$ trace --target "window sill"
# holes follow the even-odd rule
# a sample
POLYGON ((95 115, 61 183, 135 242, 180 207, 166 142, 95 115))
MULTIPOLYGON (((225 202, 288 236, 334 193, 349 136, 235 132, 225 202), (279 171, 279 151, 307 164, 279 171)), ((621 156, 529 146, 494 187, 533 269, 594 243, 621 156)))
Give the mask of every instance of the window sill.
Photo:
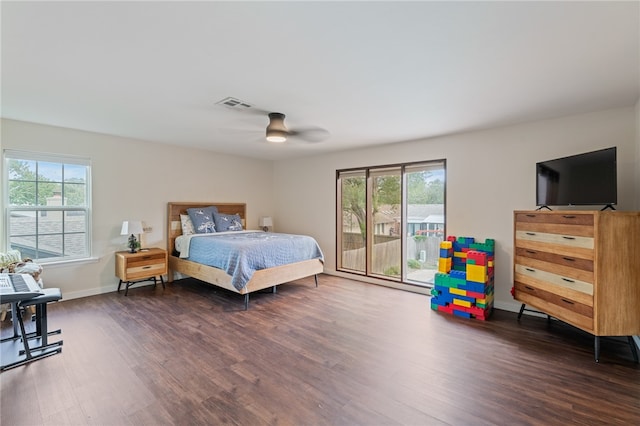
POLYGON ((69 265, 82 264, 97 263, 100 259, 96 257, 92 257, 88 258, 76 259, 68 260, 64 260, 48 262, 45 262, 41 260, 33 260, 40 265, 45 266, 48 268, 64 267, 69 265))

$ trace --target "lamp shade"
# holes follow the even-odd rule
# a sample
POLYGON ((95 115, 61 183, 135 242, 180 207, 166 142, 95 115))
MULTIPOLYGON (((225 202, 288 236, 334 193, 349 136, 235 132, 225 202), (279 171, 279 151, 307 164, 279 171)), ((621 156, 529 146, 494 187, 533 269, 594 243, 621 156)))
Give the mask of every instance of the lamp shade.
POLYGON ((137 220, 139 221, 133 220, 135 221, 123 221, 121 231, 121 235, 143 234, 143 229, 141 221, 137 220))
POLYGON ((273 222, 271 217, 261 217, 259 221, 259 226, 264 227, 269 227, 273 226, 273 222))

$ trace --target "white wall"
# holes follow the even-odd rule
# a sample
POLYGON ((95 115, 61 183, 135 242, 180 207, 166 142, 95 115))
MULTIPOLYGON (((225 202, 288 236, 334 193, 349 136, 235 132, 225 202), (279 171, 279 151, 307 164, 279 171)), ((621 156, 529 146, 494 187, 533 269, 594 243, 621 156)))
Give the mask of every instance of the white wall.
POLYGON ((325 272, 341 275, 335 271, 336 264, 335 173, 337 169, 439 159, 447 159, 447 235, 476 237, 480 239, 491 238, 496 239, 496 308, 515 310, 520 306, 512 299, 513 211, 517 209, 535 209, 535 162, 614 146, 618 147, 618 210, 634 210, 638 184, 635 163, 637 158, 636 111, 631 107, 519 125, 372 148, 361 149, 295 160, 283 160, 275 163, 274 171, 275 203, 276 212, 274 220, 279 231, 308 233, 316 238, 325 252, 325 272))
MULTIPOLYGON (((143 236, 143 246, 166 248, 167 201, 247 202, 247 227, 257 228, 259 216, 273 214, 272 162, 237 157, 210 152, 80 131, 2 119, 2 149, 10 149, 75 155, 91 158, 93 187, 92 200, 93 214, 92 233, 94 262, 45 266, 43 277, 46 287, 60 287, 66 299, 112 291, 116 289, 118 281, 114 274, 115 267, 114 252, 126 249, 126 237, 119 235, 122 221, 126 219, 142 219, 153 231, 143 236)), ((3 231, 1 239, 3 245, 5 240, 3 231)))

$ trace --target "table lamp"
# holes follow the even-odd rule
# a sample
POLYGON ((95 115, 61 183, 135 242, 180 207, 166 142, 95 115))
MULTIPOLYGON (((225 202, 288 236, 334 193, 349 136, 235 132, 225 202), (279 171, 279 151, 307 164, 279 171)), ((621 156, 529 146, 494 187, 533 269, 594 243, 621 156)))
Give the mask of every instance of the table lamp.
POLYGON ((130 249, 130 253, 135 253, 138 246, 138 240, 135 236, 144 232, 141 221, 123 221, 121 231, 121 235, 130 235, 128 239, 128 245, 130 249))
POLYGON ((267 232, 269 228, 269 227, 273 226, 273 222, 271 217, 261 217, 259 221, 259 226, 261 226, 264 232, 267 232))

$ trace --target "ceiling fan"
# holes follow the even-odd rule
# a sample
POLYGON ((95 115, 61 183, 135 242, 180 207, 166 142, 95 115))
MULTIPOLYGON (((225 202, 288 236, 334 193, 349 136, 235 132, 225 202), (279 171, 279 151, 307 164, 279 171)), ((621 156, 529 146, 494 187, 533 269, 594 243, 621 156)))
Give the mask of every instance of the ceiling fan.
POLYGON ((266 141, 274 143, 283 143, 290 137, 294 137, 313 143, 320 142, 329 136, 329 132, 325 129, 317 127, 311 127, 292 129, 288 129, 284 122, 285 118, 285 114, 276 112, 272 112, 268 114, 269 119, 269 123, 266 129, 266 141))
MULTIPOLYGON (((233 97, 227 97, 215 103, 227 109, 249 114, 254 115, 268 116, 269 121, 264 134, 268 142, 275 143, 283 143, 290 139, 299 139, 306 142, 315 143, 320 142, 328 138, 330 134, 327 130, 319 127, 309 127, 290 129, 284 124, 285 114, 278 112, 269 112, 256 107, 249 103, 233 97)), ((233 129, 234 133, 240 132, 247 133, 247 130, 233 129)), ((250 132, 255 131, 251 128, 250 132)))

